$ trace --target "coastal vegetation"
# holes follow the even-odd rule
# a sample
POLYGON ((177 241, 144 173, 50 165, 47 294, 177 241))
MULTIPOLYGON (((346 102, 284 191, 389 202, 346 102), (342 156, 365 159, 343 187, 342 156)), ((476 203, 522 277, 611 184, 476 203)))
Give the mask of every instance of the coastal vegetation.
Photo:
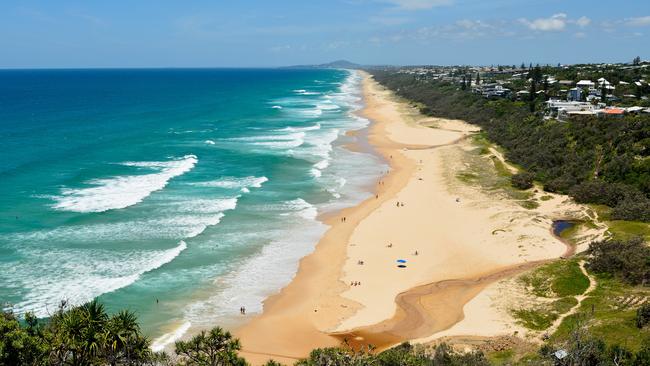
MULTIPOLYGON (((580 202, 606 205, 612 208, 611 217, 616 220, 650 221, 650 116, 632 115, 614 119, 590 117, 576 118, 566 122, 544 118, 539 111, 543 106, 544 98, 540 97, 530 102, 507 98, 492 100, 463 89, 452 82, 422 78, 410 73, 400 73, 398 69, 370 70, 376 80, 402 97, 422 105, 420 111, 427 115, 464 120, 480 126, 488 139, 503 147, 507 158, 534 176, 534 180, 541 182, 546 191, 570 194, 580 202)), ((531 83, 541 82, 532 77, 535 73, 531 70, 531 83)), ((547 69, 541 69, 542 73, 551 72, 547 69)), ((517 178, 516 184, 525 183, 517 178)))
MULTIPOLYGON (((29 315, 21 319, 10 313, 4 313, 0 319, 0 365, 68 365, 75 366, 90 365, 229 366, 248 365, 247 361, 238 355, 243 346, 229 333, 218 327, 200 333, 189 340, 176 342, 174 355, 152 352, 149 348, 149 340, 141 334, 136 317, 131 313, 123 311, 113 315, 108 315, 100 302, 94 301, 78 307, 62 307, 49 320, 39 320, 29 315)), ((460 351, 445 343, 427 346, 404 343, 382 352, 376 352, 371 346, 354 349, 345 342, 339 347, 313 350, 307 358, 295 362, 296 366, 481 366, 505 364, 532 365, 619 365, 644 366, 650 364, 650 338, 637 338, 634 348, 618 343, 609 343, 587 330, 581 319, 571 326, 565 338, 554 338, 544 344, 537 352, 515 360, 511 351, 501 351, 491 354, 479 350, 471 351, 460 351), (567 351, 567 359, 558 360, 556 353, 558 349, 567 351)), ((646 327, 650 316, 650 308, 642 307, 635 319, 639 327, 646 327)), ((579 289, 560 285, 557 290, 567 294, 576 293, 579 289)), ((265 366, 282 366, 277 361, 269 360, 265 366)), ((567 281, 560 280, 553 286, 567 281)))

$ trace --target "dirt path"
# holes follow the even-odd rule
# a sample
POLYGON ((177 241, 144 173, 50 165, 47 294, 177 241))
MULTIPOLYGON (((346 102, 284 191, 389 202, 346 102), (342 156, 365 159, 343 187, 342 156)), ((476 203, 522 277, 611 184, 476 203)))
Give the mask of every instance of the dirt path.
POLYGON ((577 301, 577 304, 568 311, 557 318, 553 323, 545 332, 545 334, 551 334, 555 333, 564 319, 571 315, 575 314, 579 310, 581 306, 583 301, 587 298, 592 291, 594 291, 597 285, 595 278, 588 273, 585 268, 585 261, 583 260, 579 262, 579 265, 582 273, 588 278, 590 283, 588 288, 581 294, 574 297, 577 301))

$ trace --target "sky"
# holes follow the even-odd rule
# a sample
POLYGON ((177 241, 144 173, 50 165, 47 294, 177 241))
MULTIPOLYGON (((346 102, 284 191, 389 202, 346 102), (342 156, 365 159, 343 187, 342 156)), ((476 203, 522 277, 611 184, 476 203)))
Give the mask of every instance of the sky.
POLYGON ((453 65, 478 65, 536 63, 544 64, 602 62, 629 62, 636 56, 650 60, 650 0, 327 0, 110 0, 0 0, 0 68, 165 67, 269 67, 302 64, 316 64, 341 59, 363 64, 417 65, 422 64, 453 65))

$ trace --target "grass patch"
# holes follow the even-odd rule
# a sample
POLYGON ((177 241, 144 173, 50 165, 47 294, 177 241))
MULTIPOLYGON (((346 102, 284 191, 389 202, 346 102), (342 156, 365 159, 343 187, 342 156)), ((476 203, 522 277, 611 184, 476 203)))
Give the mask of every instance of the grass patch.
POLYGON ((625 240, 639 236, 645 238, 646 241, 650 241, 650 223, 639 222, 635 221, 613 220, 611 218, 611 208, 603 205, 589 205, 598 215, 601 220, 605 222, 609 229, 608 232, 614 239, 625 240))
POLYGON ((639 349, 644 339, 650 339, 650 328, 638 329, 635 323, 636 310, 641 299, 650 297, 650 289, 641 287, 635 287, 624 284, 618 280, 605 276, 597 276, 597 287, 582 303, 578 312, 565 318, 552 338, 558 342, 566 339, 579 322, 586 324, 592 334, 602 339, 608 344, 615 344, 624 345, 635 351, 639 349))
POLYGON ((492 365, 499 365, 510 364, 510 362, 513 358, 515 354, 514 350, 510 349, 509 349, 498 351, 488 354, 488 359, 492 365))
POLYGON ((477 174, 470 172, 464 171, 457 174, 456 177, 463 182, 468 183, 473 183, 477 181, 479 177, 477 174))
POLYGON ((557 314, 546 312, 548 311, 542 310, 524 309, 521 309, 513 311, 514 318, 515 317, 521 325, 529 329, 541 331, 546 329, 551 326, 553 322, 557 318, 557 314))
POLYGON ((623 240, 627 240, 633 237, 637 237, 638 236, 643 237, 646 241, 650 241, 650 224, 648 223, 629 221, 615 220, 617 221, 608 221, 607 224, 610 232, 614 238, 623 240))
POLYGON ((578 305, 578 300, 574 297, 564 297, 552 303, 553 310, 559 314, 563 314, 567 312, 572 308, 577 305, 578 305))
POLYGON ((511 311, 512 315, 516 318, 519 324, 531 330, 542 331, 550 327, 554 321, 577 305, 578 301, 574 296, 583 294, 589 288, 589 280, 580 269, 577 257, 569 260, 561 260, 543 266, 519 278, 533 298, 534 302, 523 308, 511 311), (554 300, 542 300, 541 298, 554 300))
POLYGON ((573 296, 583 294, 589 286, 589 280, 581 271, 579 267, 577 258, 557 261, 546 265, 532 272, 521 277, 521 279, 533 294, 539 297, 548 297, 546 298, 573 296))
POLYGON ((547 201, 552 199, 553 197, 549 195, 545 195, 539 198, 541 199, 539 200, 543 201, 547 201))
POLYGON ((494 165, 496 172, 499 176, 504 177, 511 178, 512 174, 510 171, 502 161, 495 157, 492 157, 492 161, 494 165))
POLYGON ((539 207, 539 203, 535 201, 531 200, 527 200, 523 201, 519 201, 518 204, 524 208, 529 209, 535 209, 539 207))

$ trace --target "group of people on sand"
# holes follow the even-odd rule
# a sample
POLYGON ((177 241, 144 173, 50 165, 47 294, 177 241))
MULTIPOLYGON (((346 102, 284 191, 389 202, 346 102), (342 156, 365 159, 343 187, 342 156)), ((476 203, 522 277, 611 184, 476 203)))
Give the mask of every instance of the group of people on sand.
POLYGON ((350 286, 360 286, 361 284, 361 282, 359 281, 354 281, 352 282, 351 282, 350 286))
POLYGON ((404 202, 401 202, 397 201, 396 206, 399 207, 404 207, 405 203, 404 205, 404 202))
POLYGON ((341 222, 346 222, 346 218, 347 219, 344 215, 344 217, 341 217, 341 222))
POLYGON ((246 308, 242 306, 241 308, 240 306, 240 313, 241 315, 245 315, 246 313, 246 308))

